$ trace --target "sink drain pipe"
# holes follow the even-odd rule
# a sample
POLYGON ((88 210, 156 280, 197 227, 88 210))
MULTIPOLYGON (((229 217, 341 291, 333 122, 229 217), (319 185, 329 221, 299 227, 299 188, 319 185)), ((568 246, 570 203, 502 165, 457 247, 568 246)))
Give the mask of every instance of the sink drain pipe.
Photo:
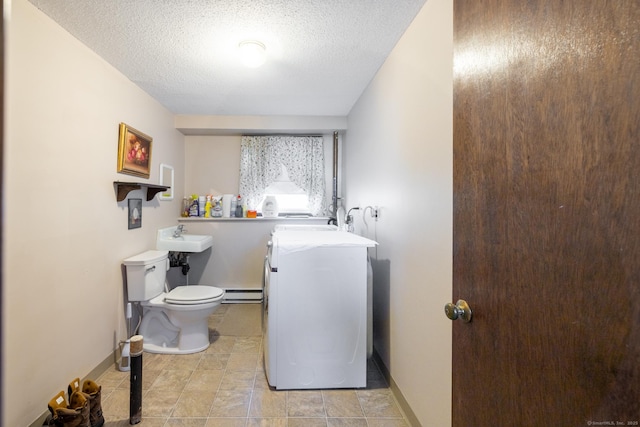
MULTIPOLYGON (((186 276, 186 284, 189 285, 188 277, 188 273, 190 269, 189 260, 189 254, 182 252, 169 252, 169 267, 180 267, 183 275, 186 276)), ((170 291, 166 287, 166 292, 170 291)))

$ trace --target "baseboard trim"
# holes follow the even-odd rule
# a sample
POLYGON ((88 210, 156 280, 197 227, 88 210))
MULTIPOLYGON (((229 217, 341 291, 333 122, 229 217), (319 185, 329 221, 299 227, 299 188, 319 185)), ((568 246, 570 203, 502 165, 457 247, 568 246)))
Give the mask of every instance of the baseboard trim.
MULTIPOLYGON (((105 373, 105 372, 113 367, 118 355, 116 351, 114 351, 91 371, 89 374, 81 379, 81 382, 86 379, 90 379, 95 380, 105 373)), ((45 423, 50 413, 47 409, 43 414, 32 423, 29 427, 42 427, 45 423)), ((61 389, 66 391, 67 385, 62 385, 61 389)), ((43 402, 43 406, 46 408, 48 402, 43 402)), ((73 380, 73 377, 68 380, 73 380)))
POLYGON ((222 303, 228 304, 231 303, 261 303, 263 298, 262 292, 262 288, 222 288, 225 290, 225 294, 222 303))
POLYGON ((389 371, 374 347, 372 358, 376 363, 387 381, 392 392, 401 409, 406 417, 410 425, 414 427, 421 427, 420 423, 413 411, 404 397, 398 386, 393 379, 389 371))

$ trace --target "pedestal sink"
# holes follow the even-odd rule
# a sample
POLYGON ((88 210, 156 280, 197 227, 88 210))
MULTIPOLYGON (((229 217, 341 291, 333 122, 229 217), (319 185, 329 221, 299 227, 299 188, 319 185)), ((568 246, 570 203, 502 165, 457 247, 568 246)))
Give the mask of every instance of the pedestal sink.
POLYGON ((163 228, 158 230, 157 236, 156 249, 159 250, 165 250, 177 252, 201 252, 211 247, 213 242, 212 236, 208 235, 198 235, 183 233, 176 233, 180 226, 174 226, 163 228))

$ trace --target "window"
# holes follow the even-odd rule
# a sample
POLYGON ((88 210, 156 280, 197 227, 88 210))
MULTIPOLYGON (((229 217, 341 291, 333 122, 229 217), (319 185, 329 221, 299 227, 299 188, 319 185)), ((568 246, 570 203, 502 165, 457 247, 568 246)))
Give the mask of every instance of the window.
POLYGON ((243 136, 241 144, 240 187, 240 194, 245 197, 248 208, 260 211, 265 197, 270 194, 276 197, 280 214, 294 214, 307 213, 315 216, 325 214, 325 185, 323 140, 322 136, 243 136))

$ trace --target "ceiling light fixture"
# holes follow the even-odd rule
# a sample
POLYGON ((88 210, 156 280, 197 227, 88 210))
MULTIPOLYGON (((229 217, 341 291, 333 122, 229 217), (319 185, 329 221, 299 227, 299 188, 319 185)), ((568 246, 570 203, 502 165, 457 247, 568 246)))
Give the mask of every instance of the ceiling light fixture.
POLYGON ((265 63, 266 59, 266 48, 264 44, 258 41, 252 40, 246 40, 239 43, 239 49, 240 57, 244 65, 250 68, 255 68, 259 67, 265 63))

